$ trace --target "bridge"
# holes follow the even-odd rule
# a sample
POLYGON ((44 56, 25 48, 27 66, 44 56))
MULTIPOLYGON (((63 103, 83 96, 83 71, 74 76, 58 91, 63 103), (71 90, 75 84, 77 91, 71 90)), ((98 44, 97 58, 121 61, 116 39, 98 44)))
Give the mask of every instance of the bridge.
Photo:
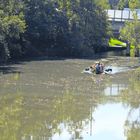
MULTIPOLYGON (((134 9, 133 11, 128 8, 124 8, 123 10, 117 10, 111 9, 105 10, 107 14, 108 18, 108 20, 110 23, 112 27, 113 34, 115 38, 118 38, 120 33, 120 29, 124 26, 126 21, 130 21, 130 22, 134 20, 134 11, 137 16, 137 18, 140 22, 140 9, 134 9)), ((111 47, 108 49, 121 50, 126 49, 126 55, 128 55, 129 57, 130 53, 130 44, 126 44, 126 47, 122 47, 121 45, 119 46, 111 47)), ((140 50, 139 51, 140 53, 140 50)))
MULTIPOLYGON (((111 23, 114 35, 117 35, 118 36, 120 30, 124 25, 126 21, 130 21, 134 20, 133 13, 129 8, 125 8, 124 10, 116 10, 110 9, 106 10, 109 22, 111 23)), ((139 21, 140 19, 140 9, 136 9, 134 10, 136 13, 139 21)))

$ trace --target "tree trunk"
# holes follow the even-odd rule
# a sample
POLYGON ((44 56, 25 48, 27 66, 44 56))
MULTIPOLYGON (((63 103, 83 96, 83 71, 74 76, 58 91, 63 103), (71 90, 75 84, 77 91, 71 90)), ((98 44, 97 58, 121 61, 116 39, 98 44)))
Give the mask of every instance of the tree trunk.
POLYGON ((128 42, 125 44, 127 45, 126 48, 127 46, 126 52, 126 56, 130 56, 130 43, 128 42))
POLYGON ((139 57, 140 55, 139 48, 136 47, 135 50, 135 57, 139 57))

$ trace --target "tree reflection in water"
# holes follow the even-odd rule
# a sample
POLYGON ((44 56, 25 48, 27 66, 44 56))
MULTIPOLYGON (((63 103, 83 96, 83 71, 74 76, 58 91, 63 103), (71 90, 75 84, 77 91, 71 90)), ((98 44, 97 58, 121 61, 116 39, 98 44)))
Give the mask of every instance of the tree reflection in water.
POLYGON ((130 109, 127 119, 125 123, 125 133, 127 137, 127 140, 139 140, 140 138, 140 69, 137 69, 132 75, 130 79, 130 84, 127 90, 124 90, 122 93, 122 99, 124 103, 128 103, 126 104, 131 107, 131 111, 130 109))
POLYGON ((15 74, 13 79, 5 76, 6 82, 0 85, 5 87, 7 89, 2 88, 1 93, 7 91, 6 92, 11 94, 5 94, 0 96, 0 136, 2 140, 41 140, 57 138, 67 131, 67 139, 82 139, 82 133, 85 129, 85 132, 90 133, 90 128, 92 131, 92 123, 95 117, 93 113, 99 104, 105 104, 109 101, 116 103, 120 102, 120 97, 121 96, 121 102, 126 103, 132 108, 129 113, 127 119, 125 123, 125 133, 128 139, 129 140, 139 140, 140 134, 140 114, 134 113, 140 110, 140 88, 139 71, 137 71, 132 77, 130 81, 131 83, 128 89, 124 89, 122 94, 119 96, 104 95, 104 91, 106 87, 106 84, 112 84, 113 82, 103 76, 92 76, 94 77, 83 76, 82 79, 80 74, 80 80, 77 80, 77 76, 75 82, 73 79, 68 77, 68 79, 64 79, 65 82, 59 79, 59 83, 62 84, 66 83, 63 91, 52 95, 51 91, 44 95, 38 94, 27 94, 28 92, 26 94, 22 94, 23 88, 18 81, 21 75, 19 74, 15 74), (11 85, 16 87, 10 93, 11 85), (136 118, 130 117, 134 115, 132 114, 137 114, 136 118), (88 125, 88 131, 86 131, 87 127, 88 125), (12 79, 11 81, 8 79, 12 79))
MULTIPOLYGON (((64 89, 61 94, 55 94, 51 95, 51 93, 44 96, 40 95, 41 94, 30 95, 22 93, 23 89, 22 90, 22 85, 20 80, 21 76, 20 73, 14 73, 9 76, 5 75, 3 82, 0 86, 1 90, 0 101, 0 136, 2 140, 26 140, 35 139, 39 140, 50 139, 56 135, 61 135, 64 130, 68 132, 67 136, 71 139, 82 139, 81 133, 85 129, 85 126, 93 127, 90 125, 93 120, 91 114, 95 109, 100 102, 102 102, 101 96, 98 94, 93 94, 93 81, 92 77, 89 81, 80 82, 84 84, 79 84, 80 87, 76 87, 70 91, 71 81, 64 89), (85 93, 87 86, 89 92, 85 93), (10 94, 6 94, 5 91, 8 93, 10 94)), ((103 87, 104 89, 104 84, 100 85, 101 91, 103 87)))
POLYGON ((92 105, 92 110, 93 112, 97 105, 98 96, 93 97, 91 102, 95 103, 90 105, 89 101, 90 99, 82 95, 77 96, 68 92, 67 93, 52 98, 53 97, 32 97, 32 98, 24 96, 20 94, 11 94, 5 95, 0 97, 0 135, 2 140, 6 140, 11 139, 9 140, 32 139, 32 138, 39 139, 48 139, 52 137, 56 134, 60 134, 66 129, 70 136, 76 139, 78 139, 82 138, 81 135, 82 130, 84 129, 85 125, 89 124, 91 120, 91 107, 92 105))

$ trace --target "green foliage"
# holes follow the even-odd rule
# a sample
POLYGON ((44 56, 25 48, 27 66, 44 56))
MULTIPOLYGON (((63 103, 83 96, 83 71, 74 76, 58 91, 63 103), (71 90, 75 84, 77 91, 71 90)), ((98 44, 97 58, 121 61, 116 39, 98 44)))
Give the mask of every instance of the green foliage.
POLYGON ((121 29, 120 34, 120 38, 129 42, 130 42, 130 46, 135 46, 134 51, 136 56, 137 54, 138 56, 138 50, 140 46, 140 33, 139 35, 140 29, 140 22, 138 20, 137 15, 135 11, 135 10, 132 9, 132 11, 134 19, 133 21, 128 21, 126 22, 124 27, 121 29))
POLYGON ((21 1, 17 0, 5 0, 0 2, 0 44, 1 54, 0 52, 1 61, 3 61, 9 57, 10 57, 10 49, 12 46, 10 45, 14 42, 18 41, 20 39, 20 35, 24 32, 26 28, 26 24, 24 18, 23 11, 23 6, 21 1))
POLYGON ((110 7, 109 0, 94 0, 96 4, 104 9, 110 9, 110 7))
POLYGON ((100 9, 101 3, 90 0, 66 0, 68 1, 60 0, 27 0, 23 1, 19 0, 2 0, 0 3, 0 46, 1 50, 0 55, 2 61, 2 55, 4 60, 9 57, 14 58, 25 56, 39 55, 58 56, 72 56, 93 55, 94 51, 99 51, 103 49, 102 45, 103 46, 107 44, 107 40, 109 28, 105 11, 103 10, 109 6, 106 0, 100 9))
POLYGON ((140 8, 140 0, 129 0, 128 2, 130 10, 131 9, 135 9, 140 8))
POLYGON ((85 1, 81 0, 66 1, 56 0, 52 1, 46 0, 36 0, 36 4, 34 1, 28 1, 26 4, 26 19, 28 27, 27 32, 28 37, 33 44, 37 49, 41 50, 49 55, 51 55, 47 53, 51 50, 53 51, 53 55, 57 55, 62 56, 60 55, 71 56, 78 56, 82 54, 82 50, 90 50, 90 52, 96 50, 96 46, 101 46, 103 41, 104 42, 106 41, 105 40, 108 34, 107 35, 108 29, 108 24, 105 12, 100 8, 96 6, 94 2, 90 0, 85 1), (36 16, 33 15, 35 14, 36 16))
POLYGON ((19 38, 21 33, 24 33, 26 26, 25 21, 21 19, 20 15, 18 16, 15 15, 11 16, 7 16, 2 19, 2 25, 4 34, 5 32, 6 37, 13 38, 19 39, 17 38, 19 38))
POLYGON ((128 8, 129 6, 128 0, 120 0, 117 6, 119 10, 120 9, 128 8))
MULTIPOLYGON (((134 8, 139 9, 140 7, 140 0, 109 0, 109 4, 112 10, 113 9, 119 9, 130 8, 130 9, 134 8)), ((105 1, 107 0, 103 0, 105 1)))

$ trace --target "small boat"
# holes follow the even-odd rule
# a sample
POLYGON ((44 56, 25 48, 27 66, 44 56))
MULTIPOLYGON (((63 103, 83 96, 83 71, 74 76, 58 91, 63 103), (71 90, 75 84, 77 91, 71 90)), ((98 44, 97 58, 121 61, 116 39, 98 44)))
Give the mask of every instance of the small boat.
MULTIPOLYGON (((89 68, 85 68, 82 72, 82 73, 89 74, 94 74, 95 73, 96 74, 95 70, 91 69, 93 68, 87 67, 89 68)), ((103 70, 103 72, 98 73, 100 74, 111 74, 112 73, 112 69, 111 68, 107 68, 103 70)))

